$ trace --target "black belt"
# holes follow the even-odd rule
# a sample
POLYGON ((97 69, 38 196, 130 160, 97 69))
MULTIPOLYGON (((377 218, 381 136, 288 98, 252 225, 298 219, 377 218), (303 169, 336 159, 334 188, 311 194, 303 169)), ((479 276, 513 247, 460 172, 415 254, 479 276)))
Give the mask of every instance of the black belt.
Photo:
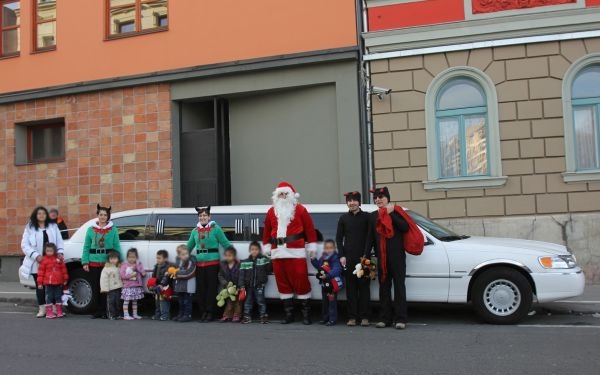
POLYGON ((90 249, 89 252, 91 254, 108 254, 108 252, 113 251, 115 250, 113 249, 90 249))
POLYGON ((287 243, 293 242, 302 239, 304 239, 304 233, 299 233, 301 234, 297 234, 285 237, 271 238, 270 242, 272 245, 279 246, 285 245, 287 243))
POLYGON ((218 248, 215 248, 211 249, 197 249, 197 254, 201 254, 218 253, 219 251, 219 249, 218 248))

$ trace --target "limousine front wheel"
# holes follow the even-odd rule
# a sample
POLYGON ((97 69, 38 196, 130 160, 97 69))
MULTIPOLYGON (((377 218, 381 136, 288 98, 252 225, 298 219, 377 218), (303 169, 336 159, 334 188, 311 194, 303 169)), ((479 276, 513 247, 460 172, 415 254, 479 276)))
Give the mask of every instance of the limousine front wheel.
POLYGON ((533 299, 532 288, 526 277, 516 270, 508 267, 496 267, 488 270, 479 275, 473 284, 472 294, 472 301, 476 312, 485 322, 493 324, 512 324, 516 323, 524 318, 530 310, 533 299))
POLYGON ((69 288, 72 298, 69 305, 71 313, 84 314, 90 312, 92 305, 93 307, 94 298, 92 286, 87 273, 82 269, 77 269, 70 276, 71 280, 69 284, 69 288))

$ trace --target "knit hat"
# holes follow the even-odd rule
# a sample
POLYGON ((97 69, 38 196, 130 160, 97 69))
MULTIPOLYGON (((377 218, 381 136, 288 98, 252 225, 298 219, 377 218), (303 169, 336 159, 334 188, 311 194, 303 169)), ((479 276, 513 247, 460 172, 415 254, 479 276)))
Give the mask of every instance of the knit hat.
POLYGON ((387 198, 389 202, 391 199, 390 194, 388 188, 384 186, 385 187, 382 187, 370 190, 370 191, 373 195, 373 197, 374 199, 378 197, 379 196, 383 196, 387 198))

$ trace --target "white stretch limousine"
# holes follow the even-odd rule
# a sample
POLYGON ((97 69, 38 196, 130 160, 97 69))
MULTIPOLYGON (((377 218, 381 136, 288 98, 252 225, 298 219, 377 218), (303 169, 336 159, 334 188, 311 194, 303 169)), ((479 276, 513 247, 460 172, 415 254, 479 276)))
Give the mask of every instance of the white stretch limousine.
MULTIPOLYGON (((546 302, 582 295, 585 282, 583 272, 565 246, 550 243, 504 238, 472 237, 457 234, 412 211, 407 211, 422 230, 426 238, 426 246, 421 256, 407 255, 407 275, 406 284, 408 301, 415 302, 472 303, 476 312, 486 323, 509 324, 517 322, 527 315, 534 300, 546 302)), ((155 254, 160 249, 167 249, 173 262, 177 245, 186 242, 198 219, 194 208, 159 208, 126 211, 112 214, 112 220, 119 230, 122 249, 137 248, 145 268, 151 270, 155 262, 155 254)), ((236 248, 240 259, 247 257, 249 241, 261 241, 265 214, 270 206, 224 206, 211 208, 212 219, 221 225, 227 237, 236 248)), ((86 313, 97 296, 92 295, 90 284, 80 262, 85 232, 94 220, 90 220, 77 230, 65 244, 65 254, 70 276, 70 289, 73 296, 71 311, 86 313)), ((319 232, 319 240, 334 238, 339 216, 348 210, 344 204, 327 205, 306 205, 319 232)), ((274 279, 271 275, 266 292, 267 298, 279 298, 274 279)), ((316 278, 311 276, 313 299, 321 299, 321 291, 316 278)), ((371 282, 373 301, 378 300, 378 282, 371 282)), ((372 205, 364 205, 363 210, 370 212, 377 208, 372 205)), ((20 281, 25 285, 32 286, 32 278, 20 281)), ((315 271, 308 261, 309 272, 314 275, 315 271)), ((342 292, 339 299, 346 299, 342 292)))

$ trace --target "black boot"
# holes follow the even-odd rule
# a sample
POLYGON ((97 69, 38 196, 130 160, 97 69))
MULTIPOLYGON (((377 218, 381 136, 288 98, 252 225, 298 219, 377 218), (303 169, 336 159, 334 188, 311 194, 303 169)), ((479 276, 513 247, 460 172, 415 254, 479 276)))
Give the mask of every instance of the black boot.
POLYGON ((310 300, 306 299, 302 301, 302 306, 303 324, 306 325, 311 325, 312 321, 310 315, 311 311, 310 304, 310 300))
POLYGON ((289 324, 293 322, 294 322, 294 309, 293 300, 291 299, 284 299, 283 301, 282 299, 284 310, 284 314, 285 314, 283 319, 280 324, 289 324))

